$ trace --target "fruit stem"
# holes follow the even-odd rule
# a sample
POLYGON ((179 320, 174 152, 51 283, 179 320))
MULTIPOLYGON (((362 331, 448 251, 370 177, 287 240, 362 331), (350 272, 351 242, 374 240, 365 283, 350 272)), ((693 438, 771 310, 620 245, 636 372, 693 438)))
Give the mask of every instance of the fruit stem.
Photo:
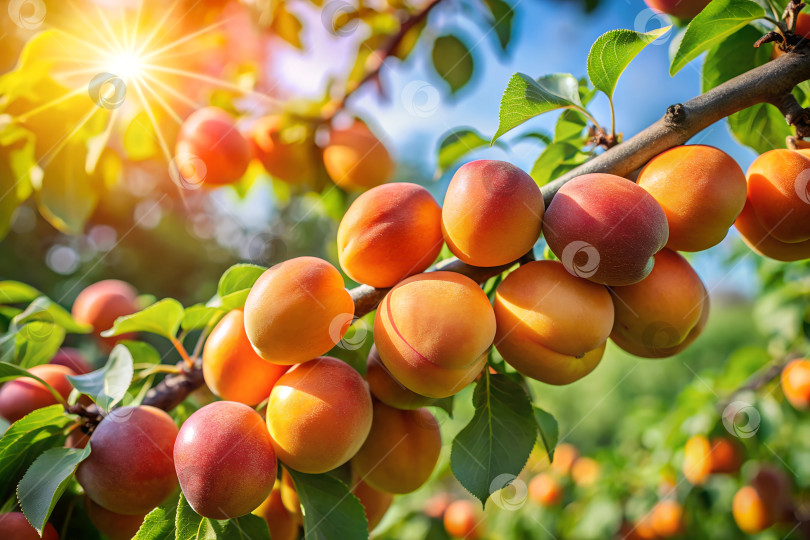
POLYGON ((178 339, 174 337, 170 337, 171 342, 189 368, 193 369, 195 366, 194 362, 178 339))

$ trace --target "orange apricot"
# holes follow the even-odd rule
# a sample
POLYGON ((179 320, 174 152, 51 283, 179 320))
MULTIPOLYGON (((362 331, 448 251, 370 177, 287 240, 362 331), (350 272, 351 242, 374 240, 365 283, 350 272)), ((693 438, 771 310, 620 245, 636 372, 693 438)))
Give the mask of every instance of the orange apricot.
POLYGON ((656 11, 668 14, 681 19, 690 19, 694 17, 704 9, 708 4, 710 0, 644 0, 649 7, 656 11))
POLYGON ((666 246, 673 251, 701 251, 720 243, 742 210, 746 199, 747 186, 745 174, 731 156, 714 147, 702 145, 687 145, 673 148, 653 158, 640 172, 637 183, 654 197, 664 210, 669 228, 669 236, 666 246))
POLYGON ((359 196, 350 206, 340 223, 337 234, 338 255, 341 267, 355 281, 377 287, 391 287, 406 277, 424 271, 435 261, 443 244, 441 225, 442 210, 428 191, 419 185, 408 183, 393 183, 375 187, 359 196))
POLYGON ((587 457, 579 457, 574 463, 571 469, 571 477, 574 483, 579 486, 584 487, 590 486, 596 483, 599 479, 601 475, 601 465, 594 459, 587 457))
POLYGON ((267 423, 276 453, 284 464, 297 471, 315 474, 329 471, 347 462, 356 454, 367 438, 372 424, 372 402, 367 384, 357 372, 346 363, 332 357, 320 357, 292 368, 279 379, 270 395, 267 408, 267 423))
POLYGON ((704 286, 700 278, 682 255, 665 248, 654 256, 655 264, 650 275, 640 282, 633 285, 610 287, 616 314, 611 338, 620 348, 638 356, 650 358, 667 357, 679 352, 696 339, 702 329, 708 314, 709 300, 704 286))
POLYGON ((783 368, 781 375, 781 387, 786 398, 797 410, 807 410, 810 406, 810 360, 804 359, 797 359, 792 361, 783 368))
POLYGON ((210 334, 204 346, 202 362, 202 369, 206 385, 216 395, 225 400, 243 403, 253 407, 268 397, 276 381, 287 371, 288 367, 268 362, 256 354, 249 341, 244 326, 244 313, 241 309, 231 311, 223 317, 210 334))
POLYGON ((411 391, 394 378, 382 362, 375 344, 373 345, 368 356, 366 370, 366 376, 372 396, 389 406, 404 410, 417 409, 432 403, 433 399, 411 391))
POLYGON ((395 166, 385 146, 371 131, 363 122, 356 119, 352 125, 344 129, 332 129, 330 133, 329 142, 323 151, 323 160, 327 173, 335 184, 347 191, 358 191, 368 189, 386 183, 392 178, 395 166))
POLYGON ((734 224, 743 240, 751 250, 760 255, 783 262, 791 262, 810 258, 810 240, 792 243, 783 242, 774 237, 760 222, 755 214, 753 206, 749 198, 734 224))
POLYGON ((458 392, 474 380, 486 363, 487 352, 495 335, 495 317, 487 296, 471 278, 452 272, 440 271, 415 275, 403 280, 387 293, 376 312, 374 328, 374 337, 379 355, 384 365, 396 379, 413 392, 433 398, 447 397, 458 392))
POLYGON ((299 257, 275 265, 264 272, 254 284, 247 298, 244 308, 244 324, 247 335, 255 351, 264 359, 277 364, 291 365, 310 360, 329 351, 344 335, 353 317, 354 304, 349 292, 345 289, 342 276, 336 268, 324 260, 313 257, 299 257))
POLYGON ((254 154, 259 160, 270 175, 284 182, 291 184, 307 183, 314 173, 312 162, 314 155, 313 149, 305 141, 289 141, 285 139, 282 127, 282 118, 277 115, 268 115, 257 120, 249 131, 248 137, 253 147, 254 154))
POLYGON ((394 494, 387 493, 374 488, 362 480, 357 480, 352 488, 352 492, 360 501, 364 508, 368 524, 368 530, 371 531, 378 525, 393 502, 394 494))
POLYGON ((528 487, 529 496, 533 501, 542 506, 549 507, 556 506, 562 501, 563 495, 563 490, 558 480, 552 475, 545 473, 540 473, 532 478, 528 487))
POLYGON ((295 516, 287 510, 282 501, 279 482, 277 481, 275 486, 265 501, 255 509, 252 513, 264 519, 267 523, 269 528, 270 536, 272 540, 295 540, 298 536, 298 522, 295 516))
POLYGON ((442 444, 440 431, 437 421, 427 409, 407 410, 396 409, 376 400, 373 406, 373 420, 371 430, 365 442, 352 460, 353 468, 365 482, 372 487, 385 492, 401 494, 413 492, 426 483, 437 464, 442 444))
POLYGON ((497 326, 495 345, 508 364, 523 374, 549 384, 562 385, 576 381, 591 372, 601 360, 614 318, 613 303, 607 288, 570 274, 559 261, 532 261, 511 272, 497 288, 494 303, 497 326))
POLYGON ((739 471, 743 461, 742 449, 739 443, 727 437, 715 437, 711 439, 711 473, 734 474, 739 471))
POLYGON ((685 446, 684 451, 683 473, 687 480, 694 485, 702 485, 711 473, 711 445, 708 438, 701 435, 689 437, 685 446))
POLYGON ((287 511, 291 513, 299 525, 303 524, 303 516, 301 504, 292 477, 286 469, 282 468, 280 483, 280 494, 282 502, 287 511))
POLYGON ((538 186, 528 174, 508 162, 492 160, 477 160, 463 165, 454 175, 448 187, 442 210, 442 225, 444 237, 451 252, 464 262, 475 266, 492 267, 513 262, 531 250, 540 235, 545 207, 542 195, 538 186))
POLYGON ((753 486, 744 486, 735 493, 732 502, 732 513, 737 526, 744 532, 748 534, 756 534, 770 527, 774 522, 767 505, 758 491, 753 486))
POLYGON ((10 512, 0 514, 0 538, 11 540, 59 540, 59 536, 55 528, 49 522, 44 526, 42 537, 28 521, 22 512, 10 512))
POLYGON ((659 502, 655 505, 650 515, 651 526, 654 532, 661 538, 670 538, 678 535, 682 533, 684 529, 684 511, 683 507, 678 501, 667 499, 659 502))
POLYGON ((569 443, 562 443, 557 445, 554 451, 553 459, 549 468, 557 474, 562 476, 571 474, 574 463, 580 458, 579 450, 573 445, 569 443))
POLYGON ((429 517, 436 519, 442 519, 448 506, 452 503, 452 498, 447 492, 441 492, 432 496, 425 501, 423 508, 423 512, 429 517))
POLYGON ((483 537, 483 517, 480 510, 473 502, 466 500, 458 500, 449 504, 443 516, 443 523, 446 531, 451 537, 469 540, 476 540, 483 537))
POLYGON ((119 514, 106 509, 92 501, 89 497, 85 496, 84 501, 85 509, 90 520, 93 524, 103 535, 111 540, 129 540, 134 537, 142 525, 146 515, 129 515, 119 514))
POLYGON ((84 355, 80 350, 70 347, 61 347, 50 361, 49 363, 55 365, 62 365, 72 369, 75 374, 80 375, 93 371, 93 368, 84 355))
MULTIPOLYGON (((57 400, 47 387, 37 380, 25 376, 11 381, 0 387, 0 415, 12 424, 35 410, 56 404, 57 400)), ((28 372, 38 377, 53 387, 62 398, 67 399, 73 388, 66 376, 77 374, 71 369, 62 365, 44 364, 30 368, 28 372)))
POLYGON ((100 344, 109 351, 118 341, 133 338, 134 334, 129 333, 111 337, 100 337, 100 333, 111 328, 117 318, 135 313, 140 309, 137 300, 137 291, 128 283, 118 280, 103 280, 90 285, 81 291, 74 302, 72 309, 72 316, 78 322, 92 325, 94 334, 99 338, 100 344))

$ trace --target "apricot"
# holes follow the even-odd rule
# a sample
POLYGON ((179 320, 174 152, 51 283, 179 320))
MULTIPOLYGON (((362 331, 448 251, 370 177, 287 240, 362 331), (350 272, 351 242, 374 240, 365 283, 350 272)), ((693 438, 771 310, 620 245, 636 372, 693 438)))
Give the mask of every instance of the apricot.
POLYGON ((367 483, 361 480, 357 480, 352 487, 352 492, 360 501, 364 508, 368 524, 368 530, 371 531, 378 525, 391 505, 394 497, 392 494, 383 492, 372 487, 367 483))
POLYGON ((134 338, 136 334, 130 333, 109 337, 101 337, 100 333, 112 327, 117 318, 135 313, 140 309, 137 299, 137 291, 128 283, 118 280, 103 280, 90 285, 81 291, 74 302, 72 308, 72 316, 78 322, 92 325, 94 334, 98 337, 100 343, 104 349, 109 350, 119 341, 134 338))
POLYGON ((659 502, 655 505, 650 515, 650 521, 653 531, 661 538, 670 538, 678 535, 682 533, 684 529, 684 511, 683 507, 678 501, 667 499, 659 502))
POLYGON ((352 125, 344 129, 332 129, 330 133, 329 142, 323 151, 323 160, 327 173, 335 184, 347 191, 360 191, 384 184, 392 178, 395 166, 385 146, 371 131, 363 122, 356 119, 352 125))
POLYGON ((774 522, 767 505, 758 491, 753 486, 744 486, 735 493, 732 502, 732 513, 737 526, 744 532, 748 534, 756 534, 770 527, 774 522))
POLYGON ((660 12, 682 19, 690 19, 694 17, 704 9, 709 4, 710 0, 644 0, 647 5, 654 10, 660 12))
POLYGON ((215 519, 228 519, 244 515, 254 510, 269 496, 276 479, 276 457, 270 437, 261 415, 243 403, 220 401, 205 406, 193 413, 181 427, 173 451, 175 467, 182 492, 192 508, 200 515, 215 519))
POLYGON ((477 506, 470 501, 466 500, 458 500, 449 504, 444 514, 443 519, 444 526, 446 531, 451 537, 469 540, 476 540, 483 537, 483 517, 477 506))
POLYGON ((798 359, 792 361, 783 368, 781 375, 781 384, 783 392, 787 400, 798 410, 807 410, 810 406, 810 360, 804 359, 798 359))
POLYGON ((413 492, 428 481, 437 463, 442 444, 438 423, 431 413, 425 409, 409 410, 396 409, 378 401, 373 404, 373 422, 368 438, 352 460, 353 468, 368 485, 384 492, 401 494, 413 492))
POLYGON ((84 501, 85 509, 90 520, 93 524, 103 535, 111 540, 129 540, 134 537, 142 525, 146 515, 128 515, 118 514, 102 507, 92 501, 89 497, 85 496, 84 501))
POLYGON ((693 436, 688 439, 684 449, 684 456, 683 469, 684 475, 688 481, 694 485, 702 485, 711 473, 711 445, 709 439, 701 435, 697 436, 693 436))
POLYGON ((423 271, 429 267, 437 257, 443 244, 441 225, 442 210, 428 191, 419 185, 408 183, 394 183, 375 187, 359 196, 349 207, 339 225, 337 236, 338 255, 341 267, 355 281, 377 287, 391 287, 406 277, 423 271))
POLYGON ((239 131, 232 116, 218 107, 209 106, 196 110, 184 120, 177 138, 175 152, 175 161, 179 174, 190 187, 197 187, 201 185, 214 187, 234 183, 240 179, 246 170, 251 158, 251 149, 247 140, 239 131))
POLYGON ((563 493, 563 489, 559 482, 554 476, 544 473, 540 473, 532 478, 528 487, 529 496, 533 501, 542 506, 549 507, 556 506, 562 501, 563 493))
POLYGON ((701 332, 708 314, 709 302, 705 288, 700 278, 682 255, 665 248, 654 256, 655 264, 650 275, 640 282, 632 285, 611 287, 615 316, 611 339, 624 350, 641 357, 658 358, 669 356, 681 351, 694 341, 701 332))
POLYGON ((374 339, 380 358, 385 366, 396 379, 413 392, 432 398, 441 398, 455 394, 474 380, 486 363, 487 352, 495 335, 495 317, 487 296, 472 279, 453 272, 440 271, 415 275, 403 280, 387 293, 376 312, 374 328, 374 339))
POLYGON ((106 509, 119 514, 132 515, 144 515, 159 505, 176 490, 177 482, 172 454, 178 430, 173 420, 166 412, 151 406, 117 408, 101 421, 90 438, 91 455, 78 466, 76 477, 88 496, 96 503, 106 509))
POLYGON ((746 198, 747 187, 745 174, 733 158, 721 150, 706 145, 689 145, 675 147, 653 158, 640 172, 637 183, 654 197, 664 210, 669 228, 669 236, 666 246, 673 251, 703 251, 721 242, 743 208, 746 198))
POLYGON ((372 395, 385 404, 395 408, 407 410, 420 408, 433 402, 433 399, 411 391, 394 378, 382 362, 375 344, 373 345, 367 358, 366 377, 372 395))
POLYGON ((42 537, 27 520, 22 512, 9 512, 0 514, 0 538, 11 540, 59 540, 59 536, 55 528, 49 522, 44 526, 42 537))
POLYGON ((463 165, 454 175, 449 184, 442 209, 442 225, 444 237, 451 252, 464 262, 475 266, 490 267, 511 263, 530 251, 540 236, 545 205, 539 187, 527 173, 507 162, 492 160, 478 160, 463 165))
POLYGON ((777 239, 769 233, 758 220, 750 200, 747 200, 742 212, 735 221, 735 225, 743 240, 751 250, 760 255, 783 262, 791 262, 810 258, 810 240, 792 243, 783 242, 777 239))
POLYGON ((327 352, 342 338, 351 322, 354 311, 354 303, 349 293, 344 287, 343 278, 336 268, 324 260, 313 257, 299 257, 275 265, 264 272, 254 284, 247 298, 244 309, 244 324, 247 335, 255 351, 264 359, 277 364, 291 365, 310 360, 327 352))
POLYGON ((742 450, 741 446, 734 440, 724 437, 715 437, 711 439, 711 473, 734 474, 739 471, 743 461, 742 450))
POLYGON ((225 400, 243 403, 253 407, 268 397, 276 381, 287 371, 288 367, 269 362, 260 357, 253 349, 245 331, 243 309, 231 311, 223 317, 210 334, 204 346, 202 362, 202 369, 206 385, 216 395, 225 400))
POLYGON ((605 287, 570 274, 559 261, 544 260, 531 262, 510 273, 497 288, 493 306, 497 322, 495 345, 507 363, 523 374, 549 384, 562 385, 576 381, 591 372, 601 360, 614 320, 614 308, 609 292, 605 287))
POLYGON ((793 514, 792 485, 790 477, 781 469, 769 464, 761 464, 750 483, 757 491, 764 501, 773 520, 777 522, 784 522, 790 520, 793 514))
POLYGON ((355 455, 366 440, 372 425, 372 403, 367 384, 357 372, 346 363, 332 357, 320 357, 292 368, 279 379, 270 395, 267 408, 267 423, 276 453, 284 464, 297 471, 314 474, 327 472, 347 462, 355 455))
POLYGON ((86 447, 90 439, 90 434, 86 433, 85 432, 82 426, 82 422, 77 422, 69 432, 64 445, 67 448, 82 449, 86 447))
POLYGON ((268 115, 257 120, 248 133, 248 137, 253 147, 254 154, 259 160, 270 175, 284 182, 291 184, 307 183, 314 173, 312 164, 313 154, 312 148, 303 141, 286 141, 282 129, 282 118, 277 115, 268 115))
POLYGON ((429 517, 436 519, 442 519, 448 506, 452 503, 452 498, 447 492, 442 492, 434 495, 427 499, 423 508, 423 512, 429 517))
POLYGON ((55 356, 48 362, 53 365, 61 365, 70 368, 77 375, 85 374, 90 372, 94 369, 80 350, 70 347, 62 347, 57 352, 55 356))
POLYGON ((291 514, 283 504, 279 482, 277 481, 275 486, 265 501, 251 513, 263 518, 267 522, 269 529, 271 540, 295 540, 298 536, 298 522, 293 514, 291 514))
POLYGON ((569 443, 561 443, 555 447, 553 459, 550 465, 551 470, 557 474, 562 476, 570 474, 574 464, 580 457, 579 450, 573 445, 569 443))
POLYGON ((584 487, 590 486, 596 483, 599 479, 601 475, 601 465, 594 459, 587 457, 581 457, 575 461, 571 469, 571 477, 574 483, 579 486, 584 487))
POLYGON ((280 494, 282 502, 287 511, 291 513, 299 525, 303 524, 303 516, 301 504, 294 483, 290 474, 282 467, 280 482, 280 494))
MULTIPOLYGON (((35 410, 56 404, 57 400, 48 388, 40 382, 31 378, 23 377, 8 382, 0 387, 0 415, 12 424, 35 410)), ((38 377, 50 385, 66 400, 73 388, 66 376, 77 374, 71 369, 61 365, 43 364, 28 369, 29 373, 38 377)))
POLYGON ((668 241, 668 228, 666 214, 653 196, 641 187, 626 179, 608 174, 594 173, 576 177, 562 186, 547 209, 543 222, 543 232, 548 246, 571 274, 610 286, 628 285, 642 281, 653 269, 653 255, 662 249, 668 241))

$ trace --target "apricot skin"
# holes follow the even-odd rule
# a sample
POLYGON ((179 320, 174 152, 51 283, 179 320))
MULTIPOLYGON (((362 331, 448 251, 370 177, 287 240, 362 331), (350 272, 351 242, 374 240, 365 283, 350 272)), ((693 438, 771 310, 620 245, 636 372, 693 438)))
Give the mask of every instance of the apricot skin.
POLYGON ((645 3, 653 10, 668 14, 681 19, 690 19, 694 17, 704 9, 708 4, 710 0, 645 0, 645 3))
POLYGON ((409 410, 399 410, 378 401, 373 405, 373 421, 369 436, 352 461, 353 469, 372 487, 385 492, 401 494, 408 493, 416 490, 428 481, 437 463, 442 445, 438 423, 431 413, 425 409, 409 410))
POLYGON ((791 262, 810 258, 810 240, 793 243, 782 242, 771 235, 757 219, 749 199, 734 224, 743 240, 751 250, 758 254, 778 261, 791 262))
POLYGON ((744 172, 728 154, 714 147, 701 145, 677 146, 653 158, 640 172, 637 183, 652 195, 662 207, 666 215, 669 228, 668 248, 674 251, 703 251, 721 242, 742 210, 746 199, 747 184, 744 172))
POLYGON ((69 368, 73 370, 75 374, 80 375, 93 371, 93 368, 82 352, 77 349, 70 347, 62 347, 57 352, 55 356, 48 362, 53 365, 61 365, 69 368))
POLYGON ((483 527, 481 523, 482 519, 480 511, 471 501, 465 500, 458 500, 449 504, 444 514, 443 521, 445 529, 450 536, 456 538, 461 538, 467 540, 476 540, 483 537, 483 527))
POLYGON ((265 501, 251 513, 263 518, 267 522, 269 529, 271 540, 295 540, 298 536, 298 523, 295 518, 285 507, 281 498, 281 491, 278 482, 265 501))
POLYGON ((764 530, 771 526, 774 522, 765 502, 759 492, 753 486, 744 486, 737 491, 733 498, 732 505, 732 511, 734 519, 740 529, 747 534, 755 534, 764 530))
POLYGON ((557 480, 549 474, 542 473, 533 477, 528 486, 529 496, 535 503, 545 507, 550 507, 558 505, 562 501, 563 493, 562 488, 557 480))
POLYGON ((372 403, 367 384, 355 370, 340 360, 329 357, 322 357, 297 365, 280 378, 271 392, 267 408, 267 423, 277 455, 284 464, 297 471, 314 474, 327 472, 345 463, 355 455, 365 441, 372 426, 372 403))
POLYGON ((118 341, 132 338, 136 335, 131 333, 110 337, 100 337, 101 332, 111 328, 118 317, 129 315, 138 311, 137 292, 130 284, 119 280, 103 280, 90 285, 82 290, 74 302, 72 309, 72 316, 78 322, 92 325, 94 334, 99 337, 100 344, 107 350, 111 350, 118 341))
POLYGON ((359 196, 349 208, 340 223, 337 235, 338 256, 342 268, 355 281, 377 287, 391 287, 406 277, 423 271, 433 263, 441 250, 443 243, 441 224, 442 210, 426 189, 412 183, 393 183, 376 187, 359 196))
POLYGON ((781 374, 781 386, 786 399, 798 410, 807 410, 810 406, 810 360, 802 359, 798 359, 790 362, 783 370, 781 374))
POLYGON ((352 488, 352 492, 360 501, 364 508, 368 524, 368 530, 372 531, 380 522, 391 505, 394 497, 392 494, 383 492, 372 487, 362 480, 358 480, 352 488))
POLYGON ((695 339, 702 329, 704 319, 708 316, 709 301, 702 281, 683 256, 666 248, 655 255, 655 265, 648 277, 636 284, 611 288, 615 310, 615 320, 611 336, 614 342, 629 353, 646 358, 660 358, 672 355, 682 350, 695 339))
POLYGON ((613 325, 613 303, 606 288, 570 274, 559 261, 534 261, 522 266, 507 276, 497 289, 494 304, 497 326, 495 346, 509 364, 523 374, 549 384, 562 385, 576 381, 591 372, 601 360, 607 338, 613 325))
POLYGON ((495 335, 495 317, 487 296, 472 279, 453 272, 438 271, 412 276, 402 281, 385 296, 376 313, 374 329, 374 340, 382 362, 392 375, 411 391, 432 398, 446 397, 457 393, 475 379, 486 363, 486 354, 495 335))
MULTIPOLYGON (((23 377, 6 383, 0 389, 0 415, 12 424, 35 410, 56 404, 57 400, 49 390, 40 382, 27 377, 23 377)), ((59 365, 45 364, 32 367, 27 371, 40 378, 53 387, 64 399, 68 397, 73 388, 67 378, 68 375, 75 375, 74 371, 67 367, 59 365)))
POLYGON ((442 224, 445 240, 450 249, 460 260, 471 265, 487 267, 497 266, 513 262, 531 250, 542 230, 542 221, 545 208, 542 194, 538 186, 528 174, 508 162, 492 160, 478 160, 463 165, 454 175, 448 187, 442 210, 442 224))
POLYGON ((128 515, 142 515, 151 511, 176 490, 177 482, 172 454, 178 430, 170 416, 162 410, 149 406, 121 407, 103 420, 96 428, 91 437, 91 454, 77 469, 76 478, 92 500, 106 509, 116 513, 128 515))
POLYGON ((254 154, 259 160, 270 175, 284 182, 291 184, 299 184, 309 182, 314 172, 312 167, 313 151, 304 141, 286 142, 281 131, 281 116, 269 115, 259 118, 249 131, 248 137, 253 147, 254 154))
POLYGON ((180 429, 173 451, 176 472, 184 495, 193 509, 200 515, 215 519, 228 519, 245 515, 259 506, 271 492, 276 479, 276 457, 270 437, 260 414, 242 403, 219 401, 205 406, 191 415, 180 429))
POLYGON ((408 410, 417 409, 432 403, 433 399, 411 391, 394 378, 382 362, 375 344, 373 345, 368 356, 366 370, 366 377, 372 395, 385 404, 398 409, 408 410))
POLYGON ((359 191, 371 188, 388 182, 393 175, 395 166, 387 150, 383 144, 363 122, 356 121, 346 129, 332 129, 329 143, 323 150, 323 160, 327 173, 334 183, 343 189, 349 191, 359 191))
POLYGON ((133 538, 143 523, 145 515, 124 515, 115 513, 104 508, 93 502, 89 497, 85 496, 84 501, 85 509, 90 520, 99 531, 111 540, 129 540, 133 538))
POLYGON ((46 523, 44 528, 42 537, 27 520, 22 512, 10 512, 8 513, 0 514, 0 538, 11 540, 59 540, 59 536, 55 528, 50 523, 46 523))
POLYGON ((313 257, 298 257, 273 266, 263 273, 252 287, 244 307, 246 333, 255 351, 264 359, 277 364, 291 365, 310 360, 327 352, 340 340, 348 328, 354 314, 354 304, 338 270, 326 261, 313 257))
POLYGON ((203 351, 202 370, 206 384, 211 391, 224 400, 240 402, 253 407, 268 397, 273 386, 288 368, 266 361, 256 354, 249 341, 244 328, 244 310, 233 310, 224 316, 213 330, 207 340, 203 351))
POLYGON ((661 538, 670 538, 679 535, 684 529, 684 510, 681 504, 674 500, 662 500, 655 505, 650 516, 652 529, 661 538))
POLYGON ((631 181, 609 174, 594 173, 577 177, 562 186, 547 209, 543 222, 543 232, 549 247, 570 273, 609 286, 627 285, 639 282, 649 274, 653 266, 653 255, 662 249, 668 241, 667 215, 652 195, 631 181))

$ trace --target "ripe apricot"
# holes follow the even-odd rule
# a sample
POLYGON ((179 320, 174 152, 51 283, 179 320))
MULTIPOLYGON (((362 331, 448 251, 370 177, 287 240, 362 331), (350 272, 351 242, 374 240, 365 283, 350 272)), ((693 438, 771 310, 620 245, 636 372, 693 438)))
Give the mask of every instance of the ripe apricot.
POLYGON ((279 379, 271 392, 267 408, 267 423, 277 455, 284 464, 297 471, 315 474, 329 471, 345 463, 354 456, 366 440, 372 425, 372 403, 367 384, 355 370, 340 360, 329 357, 320 357, 292 368, 279 379))
POLYGON ((741 487, 735 494, 732 501, 732 513, 737 526, 744 532, 748 534, 756 534, 770 527, 774 522, 767 505, 758 491, 750 485, 741 487))
POLYGON ((611 287, 616 316, 610 338, 620 347, 634 355, 650 358, 659 358, 675 355, 695 340, 702 330, 709 307, 708 295, 700 278, 682 255, 665 248, 654 256, 655 264, 650 275, 640 282, 632 285, 611 287))
POLYGON ((247 298, 244 309, 244 322, 247 335, 255 351, 263 358, 277 364, 291 365, 310 360, 330 350, 344 335, 353 317, 354 303, 349 293, 344 287, 343 278, 336 268, 324 260, 313 257, 299 257, 275 265, 264 272, 254 284, 247 298))
POLYGON ((249 341, 244 326, 244 313, 241 309, 231 311, 223 317, 213 330, 207 340, 203 349, 202 370, 206 384, 211 391, 224 400, 240 402, 253 407, 268 397, 276 381, 287 371, 288 367, 268 362, 256 354, 249 341))
POLYGON ((350 206, 340 223, 337 235, 338 254, 341 267, 355 281, 377 287, 391 287, 406 277, 423 271, 433 263, 441 250, 443 243, 441 224, 442 210, 428 191, 419 185, 408 183, 394 183, 375 187, 359 196, 350 206))
POLYGON ((269 495, 276 479, 276 458, 271 439, 261 415, 246 405, 237 402, 219 401, 203 407, 192 414, 181 427, 173 451, 175 467, 182 491, 192 508, 200 515, 215 519, 228 519, 245 515, 259 506, 269 495))
POLYGON ((116 513, 128 515, 144 515, 160 504, 175 491, 177 480, 172 454, 178 430, 173 420, 166 412, 151 406, 117 408, 101 421, 92 434, 90 441, 92 451, 89 457, 78 466, 76 477, 88 496, 95 502, 106 509, 116 513))
POLYGON ((446 532, 451 536, 455 538, 460 538, 468 540, 477 540, 483 536, 483 518, 481 512, 475 504, 467 500, 456 500, 448 505, 443 517, 443 521, 446 532))
POLYGON ((74 427, 69 432, 64 445, 66 448, 83 449, 89 443, 90 435, 83 430, 82 422, 74 424, 74 427))
POLYGON ((85 496, 84 501, 85 509, 90 520, 100 533, 112 540, 129 540, 133 538, 143 523, 145 515, 128 515, 118 514, 104 508, 92 501, 89 497, 85 496))
POLYGON ((684 511, 683 506, 677 501, 669 499, 658 502, 654 507, 650 516, 650 521, 653 531, 661 538, 670 538, 679 535, 684 529, 684 511))
MULTIPOLYGON (((23 377, 11 381, 0 387, 0 415, 11 423, 15 422, 37 409, 56 404, 57 400, 47 387, 35 379, 23 377)), ((73 388, 66 376, 77 374, 71 369, 62 365, 44 364, 30 368, 28 372, 40 378, 51 386, 66 400, 73 388)))
POLYGON ((743 240, 751 250, 760 255, 784 262, 791 262, 810 258, 810 240, 792 243, 782 242, 770 234, 759 221, 754 211, 751 201, 747 200, 742 212, 735 221, 735 225, 743 240))
POLYGON ((736 441, 726 437, 715 437, 711 439, 711 473, 734 474, 739 471, 743 461, 742 450, 741 446, 736 441))
POLYGON ((557 445, 554 451, 553 459, 550 465, 551 470, 560 476, 569 475, 571 472, 574 464, 580 457, 579 450, 573 445, 569 443, 562 443, 557 445))
POLYGON ((558 480, 552 475, 545 473, 540 473, 532 478, 528 487, 529 497, 538 504, 547 507, 557 506, 562 500, 563 494, 563 490, 558 480))
POLYGON ((281 491, 279 482, 277 481, 270 494, 264 502, 251 513, 263 518, 267 522, 269 529, 271 540, 295 540, 298 536, 298 522, 295 516, 288 511, 284 505, 281 496, 281 491))
POLYGON ((579 486, 586 487, 595 484, 599 479, 601 475, 601 465, 594 459, 587 457, 579 457, 574 463, 571 469, 571 477, 574 483, 579 486))
POLYGON ((516 260, 532 249, 542 230, 542 222, 545 206, 539 187, 527 173, 507 162, 492 160, 478 160, 463 165, 454 175, 448 187, 442 210, 442 224, 444 237, 450 250, 463 262, 477 266, 489 267, 507 264, 516 260))
POLYGON ((404 410, 418 409, 433 402, 433 399, 411 391, 394 378, 381 361, 375 344, 373 345, 368 356, 366 370, 366 376, 372 396, 389 406, 404 410))
POLYGON ((299 525, 303 524, 303 516, 301 504, 293 481, 291 476, 286 469, 282 468, 280 483, 280 495, 284 506, 293 516, 299 525))
POLYGON ((277 115, 268 115, 257 120, 249 131, 248 137, 253 147, 254 154, 259 160, 270 175, 289 184, 299 184, 308 182, 314 173, 312 163, 314 151, 305 141, 287 141, 282 130, 282 118, 277 115))
POLYGON ((694 485, 702 485, 711 473, 711 445, 708 438, 701 435, 693 436, 688 439, 684 449, 684 456, 683 469, 684 475, 688 481, 694 485))
POLYGON ((390 493, 404 494, 414 491, 428 481, 438 460, 442 444, 438 423, 431 413, 425 409, 409 410, 396 409, 378 401, 373 404, 373 420, 371 430, 365 442, 352 460, 353 469, 372 487, 390 493))
POLYGON ((792 487, 791 479, 782 469, 767 463, 762 463, 750 483, 757 491, 764 501, 773 520, 777 522, 784 522, 790 520, 793 514, 792 487))
POLYGON ((628 285, 639 282, 649 274, 653 266, 653 255, 662 249, 668 241, 668 228, 666 214, 654 197, 641 187, 624 178, 608 174, 594 173, 577 177, 562 186, 547 209, 543 222, 543 232, 549 247, 571 274, 602 284, 613 286, 628 285))
POLYGON ((233 117, 218 107, 209 106, 196 110, 185 119, 178 134, 175 151, 175 163, 179 174, 191 188, 202 185, 214 187, 233 183, 239 180, 245 172, 251 158, 251 149, 247 140, 236 127, 233 117))
POLYGON ((495 317, 487 296, 472 279, 453 272, 440 271, 414 275, 400 282, 385 296, 376 313, 374 329, 374 337, 379 355, 384 365, 396 379, 413 392, 433 398, 447 397, 456 393, 473 381, 485 365, 487 352, 495 335, 495 317))
POLYGON ((654 10, 671 15, 680 19, 690 19, 694 17, 704 9, 708 4, 710 0, 644 0, 647 5, 654 10))
POLYGON ((70 347, 62 347, 57 352, 55 356, 51 359, 49 363, 55 365, 61 365, 70 368, 75 374, 80 375, 93 371, 93 368, 84 355, 80 350, 70 347))
POLYGON ((137 291, 128 283, 118 280, 103 280, 88 286, 79 293, 72 307, 72 316, 78 322, 92 325, 94 334, 98 337, 103 348, 110 350, 119 340, 131 339, 136 335, 129 333, 111 337, 99 337, 101 332, 111 328, 117 318, 137 312, 139 308, 137 301, 137 291))
POLYGON ((352 492, 360 501, 364 508, 368 524, 368 530, 371 531, 378 525, 391 505, 394 497, 392 494, 381 491, 372 487, 367 483, 361 480, 357 480, 352 487, 352 492))
POLYGON ((702 145, 688 145, 675 147, 653 158, 640 172, 636 183, 652 195, 665 211, 669 229, 669 236, 666 246, 673 251, 703 251, 721 242, 742 210, 746 199, 747 186, 745 174, 731 156, 714 147, 702 145))
POLYGON ((810 408, 810 360, 802 359, 792 360, 781 372, 781 384, 783 392, 787 400, 798 410, 805 410, 810 408))
POLYGON ((358 191, 368 189, 386 183, 392 178, 394 171, 394 164, 385 146, 371 131, 363 122, 356 119, 352 125, 344 129, 332 129, 330 133, 329 142, 323 151, 323 160, 327 173, 334 183, 348 191, 358 191))
POLYGON ((614 318, 613 303, 607 288, 570 274, 559 261, 533 261, 510 273, 498 287, 494 301, 494 309, 497 321, 496 348, 510 365, 525 375, 550 384, 563 385, 576 381, 591 372, 601 359, 614 318))
POLYGON ((442 492, 434 495, 427 499, 423 507, 423 512, 429 517, 437 519, 442 519, 447 508, 452 502, 451 496, 447 492, 442 492))
POLYGON ((41 537, 34 527, 28 521, 22 512, 9 512, 0 514, 0 538, 11 540, 59 540, 59 536, 55 528, 50 523, 46 523, 41 537))

